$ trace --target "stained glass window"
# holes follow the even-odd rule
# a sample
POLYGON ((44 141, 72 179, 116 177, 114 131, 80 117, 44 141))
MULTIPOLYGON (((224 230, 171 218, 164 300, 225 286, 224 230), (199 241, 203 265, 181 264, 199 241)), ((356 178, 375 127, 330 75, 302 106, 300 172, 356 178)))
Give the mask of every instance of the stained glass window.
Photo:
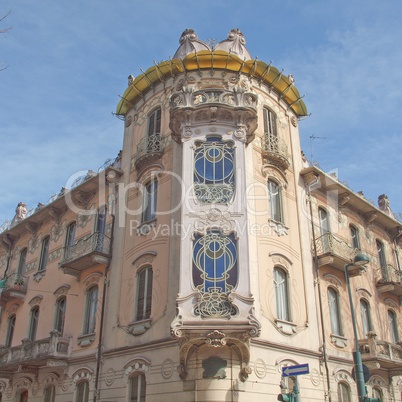
POLYGON ((217 136, 211 136, 205 141, 195 143, 194 158, 194 182, 195 194, 198 200, 202 203, 229 203, 234 195, 235 184, 234 161, 234 151, 233 142, 229 141, 222 141, 221 137, 217 136))
POLYGON ((235 311, 228 300, 227 296, 236 285, 238 277, 237 266, 237 248, 235 239, 233 234, 227 236, 217 231, 212 231, 204 235, 196 235, 193 248, 193 282, 195 287, 200 291, 201 299, 196 309, 196 314, 206 317, 218 317, 234 315, 235 311))

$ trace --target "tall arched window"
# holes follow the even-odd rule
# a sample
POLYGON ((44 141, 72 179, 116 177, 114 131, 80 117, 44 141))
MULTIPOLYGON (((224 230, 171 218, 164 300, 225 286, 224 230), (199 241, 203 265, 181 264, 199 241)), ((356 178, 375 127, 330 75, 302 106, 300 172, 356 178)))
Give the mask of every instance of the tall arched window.
POLYGON ((39 261, 38 271, 42 271, 46 269, 47 264, 48 260, 49 247, 50 237, 48 236, 43 239, 41 248, 40 263, 39 261))
POLYGON ((387 281, 389 280, 389 277, 387 269, 387 260, 385 257, 385 253, 384 244, 381 240, 376 240, 377 252, 378 257, 378 261, 380 265, 383 278, 387 281))
POLYGON ((351 241, 352 248, 360 250, 361 248, 360 243, 359 232, 357 228, 353 225, 350 225, 349 227, 350 231, 351 241))
POLYGON ((142 205, 142 211, 141 222, 143 223, 150 222, 156 218, 157 199, 158 181, 154 179, 145 184, 143 192, 142 205))
POLYGON ((152 299, 153 274, 152 267, 146 267, 139 272, 137 276, 137 281, 136 314, 136 321, 138 321, 150 318, 151 315, 152 299))
POLYGON ((82 381, 77 384, 76 393, 76 395, 75 402, 88 402, 89 398, 89 385, 88 381, 82 381))
POLYGON ((282 269, 278 267, 275 267, 274 272, 274 279, 275 297, 276 317, 281 320, 290 321, 289 300, 288 281, 288 277, 286 272, 282 269))
POLYGON ((391 341, 391 342, 395 344, 399 341, 399 335, 397 318, 396 313, 392 310, 388 309, 388 323, 391 341))
POLYGON ((146 400, 146 384, 145 375, 141 373, 130 378, 130 402, 145 402, 146 400))
POLYGON ((338 401, 341 402, 351 402, 351 395, 350 388, 348 384, 344 382, 339 382, 338 385, 337 389, 338 391, 338 401))
POLYGON ((6 337, 5 342, 5 347, 8 348, 12 346, 13 337, 15 328, 16 319, 16 315, 14 314, 8 318, 7 329, 6 337))
POLYGON ((377 398, 381 401, 383 401, 383 394, 381 389, 377 387, 373 387, 372 390, 372 396, 373 398, 377 398))
POLYGON ((98 286, 93 286, 87 290, 86 295, 86 306, 84 318, 84 323, 83 334, 90 334, 95 332, 96 322, 96 318, 98 299, 98 286))
POLYGON ((327 292, 328 300, 329 312, 330 316, 331 330, 332 334, 335 335, 342 336, 343 334, 342 330, 340 312, 339 295, 336 290, 332 288, 328 288, 327 292))
POLYGON ((18 275, 23 275, 25 272, 26 268, 26 264, 27 248, 25 248, 21 250, 19 262, 17 272, 18 275))
POLYGON ((35 342, 38 325, 39 317, 39 306, 36 306, 32 308, 30 315, 29 328, 28 339, 35 342))
POLYGON ((269 204, 270 218, 275 221, 283 223, 283 215, 282 200, 281 189, 280 185, 276 182, 272 180, 268 180, 268 188, 269 204))
POLYGON ((50 385, 45 389, 43 401, 46 402, 55 402, 55 400, 56 390, 54 385, 50 385))
POLYGON ((371 321, 370 308, 369 304, 366 300, 362 299, 360 301, 361 318, 362 322, 362 330, 363 332, 361 336, 366 337, 368 332, 372 331, 372 325, 371 321))
MULTIPOLYGON (((264 107, 264 133, 265 137, 276 137, 277 133, 276 124, 276 116, 274 112, 266 107, 264 107)), ((275 148, 270 150, 275 151, 275 148)), ((271 145, 274 146, 274 144, 271 145)))
POLYGON ((61 335, 63 335, 65 319, 66 307, 66 297, 62 297, 57 300, 56 305, 55 324, 54 329, 58 331, 61 335))
POLYGON ((148 137, 149 138, 153 136, 160 135, 161 131, 161 108, 158 108, 151 113, 148 118, 148 129, 147 133, 148 137))
POLYGON ((234 163, 235 161, 233 141, 222 141, 221 136, 210 136, 204 141, 197 141, 194 145, 194 190, 198 201, 205 204, 216 203, 228 203, 233 199, 235 188, 235 174, 234 163))
POLYGON ((200 293, 201 300, 196 307, 195 313, 204 317, 215 318, 234 315, 235 311, 227 297, 230 292, 236 287, 238 278, 237 247, 234 234, 225 235, 218 231, 211 231, 204 235, 197 234, 194 236, 193 251, 193 267, 192 274, 194 286, 200 293))

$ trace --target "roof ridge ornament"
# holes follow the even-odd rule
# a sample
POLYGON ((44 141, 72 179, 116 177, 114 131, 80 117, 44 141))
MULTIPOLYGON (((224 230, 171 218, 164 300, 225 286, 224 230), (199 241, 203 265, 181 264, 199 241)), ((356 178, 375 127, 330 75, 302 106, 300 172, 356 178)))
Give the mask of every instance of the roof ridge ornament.
POLYGON ((201 50, 211 50, 209 46, 204 42, 198 39, 198 35, 196 33, 193 29, 186 29, 182 34, 179 40, 180 46, 177 50, 173 58, 174 59, 181 59, 185 58, 189 54, 194 53, 201 50))
POLYGON ((233 28, 228 34, 227 39, 219 43, 215 48, 215 50, 222 50, 235 54, 240 57, 246 60, 251 60, 252 58, 250 54, 245 46, 246 40, 242 32, 237 28, 233 28))

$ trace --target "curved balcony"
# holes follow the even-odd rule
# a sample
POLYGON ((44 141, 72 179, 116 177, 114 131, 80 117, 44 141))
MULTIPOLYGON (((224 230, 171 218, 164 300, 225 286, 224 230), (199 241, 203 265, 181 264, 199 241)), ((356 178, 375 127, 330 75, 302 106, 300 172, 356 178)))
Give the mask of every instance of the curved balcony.
POLYGON ((262 143, 262 155, 264 162, 270 164, 274 165, 278 167, 284 171, 289 168, 290 164, 290 155, 288 151, 288 148, 285 142, 275 134, 268 134, 266 133, 263 138, 262 143))
POLYGON ((0 302, 7 302, 14 299, 24 299, 27 292, 27 287, 28 279, 23 275, 16 272, 13 272, 0 281, 0 302))
POLYGON ((385 293, 397 296, 401 299, 402 297, 402 272, 393 267, 390 263, 381 267, 376 270, 377 277, 376 286, 380 294, 385 293))
POLYGON ((64 254, 61 262, 60 263, 60 268, 62 268, 64 273, 72 275, 79 278, 82 271, 93 266, 98 265, 105 267, 108 261, 108 257, 110 249, 110 238, 102 233, 96 232, 88 237, 79 240, 73 245, 64 248, 64 254))
MULTIPOLYGON (((345 264, 350 263, 353 259, 358 251, 357 249, 352 248, 349 244, 337 237, 331 233, 326 233, 316 239, 316 249, 318 261, 318 266, 327 265, 334 267, 334 268, 339 270, 344 271, 345 264)), ((353 273, 349 269, 349 273, 353 277, 353 273)))
POLYGON ((71 339, 61 337, 57 331, 51 331, 50 337, 34 341, 31 341, 27 339, 22 340, 22 344, 20 345, 8 348, 1 347, 0 352, 0 358, 1 372, 17 372, 20 365, 28 365, 31 367, 37 367, 59 365, 67 365, 67 360, 70 353, 70 345, 71 339))
POLYGON ((140 171, 146 167, 155 163, 162 157, 165 146, 165 137, 159 134, 156 135, 148 136, 144 138, 138 143, 137 147, 137 151, 133 159, 133 163, 136 169, 140 171))
POLYGON ((359 339, 359 346, 362 356, 363 363, 365 363, 372 370, 381 369, 381 370, 385 369, 390 370, 390 375, 402 375, 402 346, 399 344, 395 344, 385 341, 376 339, 377 335, 373 333, 369 333, 367 339, 359 339))

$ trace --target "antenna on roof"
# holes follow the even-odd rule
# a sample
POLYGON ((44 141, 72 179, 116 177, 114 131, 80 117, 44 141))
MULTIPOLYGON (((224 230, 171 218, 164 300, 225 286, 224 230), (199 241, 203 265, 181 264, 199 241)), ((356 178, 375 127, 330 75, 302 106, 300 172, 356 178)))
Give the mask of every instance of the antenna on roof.
POLYGON ((325 137, 314 136, 316 135, 314 134, 309 137, 310 139, 310 152, 311 164, 314 165, 313 152, 313 146, 312 144, 315 139, 328 139, 325 137))

